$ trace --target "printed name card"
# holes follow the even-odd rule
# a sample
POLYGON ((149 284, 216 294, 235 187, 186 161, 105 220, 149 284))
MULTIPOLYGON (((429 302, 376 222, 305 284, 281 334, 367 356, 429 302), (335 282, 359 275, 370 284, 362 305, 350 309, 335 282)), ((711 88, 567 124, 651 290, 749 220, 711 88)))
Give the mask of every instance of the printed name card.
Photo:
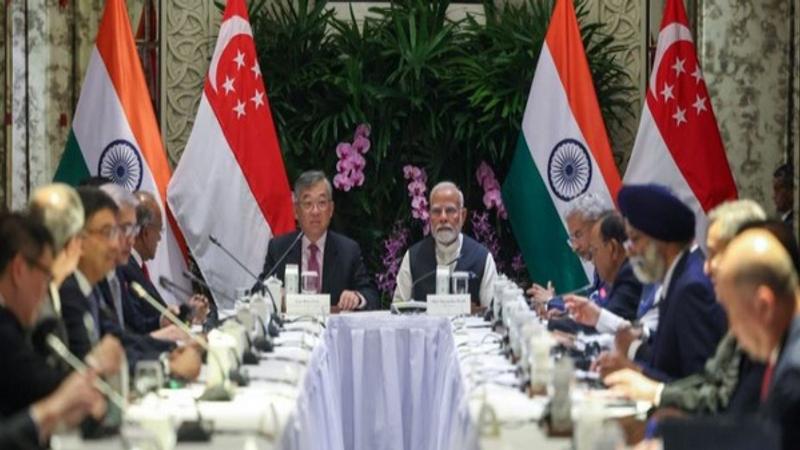
POLYGON ((311 316, 330 315, 330 294, 286 294, 286 314, 294 316, 306 315, 311 316))
POLYGON ((471 312, 470 298, 469 294, 437 294, 437 295, 427 295, 427 311, 428 315, 443 316, 448 316, 469 315, 471 312))

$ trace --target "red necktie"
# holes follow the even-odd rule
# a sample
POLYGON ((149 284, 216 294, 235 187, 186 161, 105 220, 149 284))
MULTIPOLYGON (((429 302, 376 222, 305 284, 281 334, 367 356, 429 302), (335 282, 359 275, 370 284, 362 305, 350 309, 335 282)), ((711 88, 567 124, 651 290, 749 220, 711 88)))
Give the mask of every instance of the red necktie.
POLYGON ((145 278, 148 282, 152 282, 150 278, 149 271, 145 263, 143 262, 141 266, 142 270, 143 273, 145 278))
POLYGON ((762 381, 762 384, 760 394, 760 399, 762 403, 768 398, 769 390, 772 379, 774 368, 774 363, 770 362, 766 368, 762 381))
POLYGON ((312 271, 317 273, 316 284, 315 288, 316 292, 319 292, 321 275, 318 258, 318 248, 315 243, 311 243, 308 247, 309 252, 310 256, 307 266, 308 271, 312 271))

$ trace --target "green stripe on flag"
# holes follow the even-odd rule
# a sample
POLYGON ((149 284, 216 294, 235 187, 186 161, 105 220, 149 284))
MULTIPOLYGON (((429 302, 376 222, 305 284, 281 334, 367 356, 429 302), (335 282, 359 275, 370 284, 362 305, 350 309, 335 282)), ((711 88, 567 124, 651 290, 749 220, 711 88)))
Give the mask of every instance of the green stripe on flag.
POLYGON ((54 181, 61 182, 75 186, 90 176, 90 172, 85 161, 79 145, 72 130, 71 129, 68 139, 66 147, 59 164, 54 177, 54 181))
POLYGON ((502 189, 503 200, 507 210, 512 229, 527 266, 531 279, 542 285, 551 280, 559 293, 585 286, 588 282, 583 266, 567 244, 568 235, 548 190, 535 165, 523 135, 521 132, 514 156, 502 189))

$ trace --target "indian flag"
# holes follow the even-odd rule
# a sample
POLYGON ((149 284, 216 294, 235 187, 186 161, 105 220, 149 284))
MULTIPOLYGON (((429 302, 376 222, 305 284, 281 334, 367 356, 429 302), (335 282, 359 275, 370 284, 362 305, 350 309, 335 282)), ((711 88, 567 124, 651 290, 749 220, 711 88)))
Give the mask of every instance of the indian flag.
POLYGON ((565 217, 575 199, 587 193, 599 195, 611 205, 620 186, 620 178, 613 159, 603 119, 601 115, 572 0, 557 0, 539 58, 524 114, 515 155, 503 186, 503 197, 515 237, 521 249, 532 280, 542 283, 552 281, 559 292, 570 290, 586 284, 593 279, 593 266, 583 262, 570 249, 565 217))
MULTIPOLYGON (((165 209, 166 190, 171 174, 129 22, 125 0, 108 0, 99 29, 95 46, 92 52, 65 150, 55 175, 55 180, 74 185, 91 176, 104 176, 132 191, 142 190, 153 193, 160 204, 165 225, 164 234, 153 261, 147 264, 152 279, 156 281, 161 274, 179 283, 184 279, 181 274, 186 267, 184 255, 178 244, 179 235, 170 214, 165 209)), ((175 301, 168 292, 161 292, 165 299, 175 301)))

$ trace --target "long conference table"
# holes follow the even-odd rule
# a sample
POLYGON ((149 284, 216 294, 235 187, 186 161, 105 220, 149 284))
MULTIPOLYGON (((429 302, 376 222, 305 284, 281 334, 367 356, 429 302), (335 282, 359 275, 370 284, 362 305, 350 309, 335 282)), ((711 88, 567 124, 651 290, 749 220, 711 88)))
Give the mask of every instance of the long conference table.
MULTIPOLYGON (((546 396, 530 397, 520 389, 516 366, 501 354, 501 338, 478 316, 456 320, 423 315, 392 315, 385 311, 332 315, 323 323, 310 321, 290 323, 276 340, 275 352, 262 355, 257 365, 247 367, 251 383, 236 389, 233 400, 225 402, 196 401, 203 391, 204 372, 197 383, 178 389, 162 389, 129 405, 125 420, 145 424, 159 423, 174 427, 182 421, 200 418, 213 424, 215 432, 210 442, 177 444, 175 448, 186 449, 376 450, 514 449, 519 448, 570 449, 571 439, 547 437, 538 424, 548 400, 546 396), (482 418, 491 410, 491 423, 482 418)), ((122 436, 85 442, 74 434, 58 435, 52 440, 53 449, 131 448, 146 441, 126 433, 124 426, 122 436)), ((649 406, 645 404, 610 406, 603 411, 606 418, 642 415, 649 406)), ((591 391, 574 389, 572 393, 574 409, 591 391)))

